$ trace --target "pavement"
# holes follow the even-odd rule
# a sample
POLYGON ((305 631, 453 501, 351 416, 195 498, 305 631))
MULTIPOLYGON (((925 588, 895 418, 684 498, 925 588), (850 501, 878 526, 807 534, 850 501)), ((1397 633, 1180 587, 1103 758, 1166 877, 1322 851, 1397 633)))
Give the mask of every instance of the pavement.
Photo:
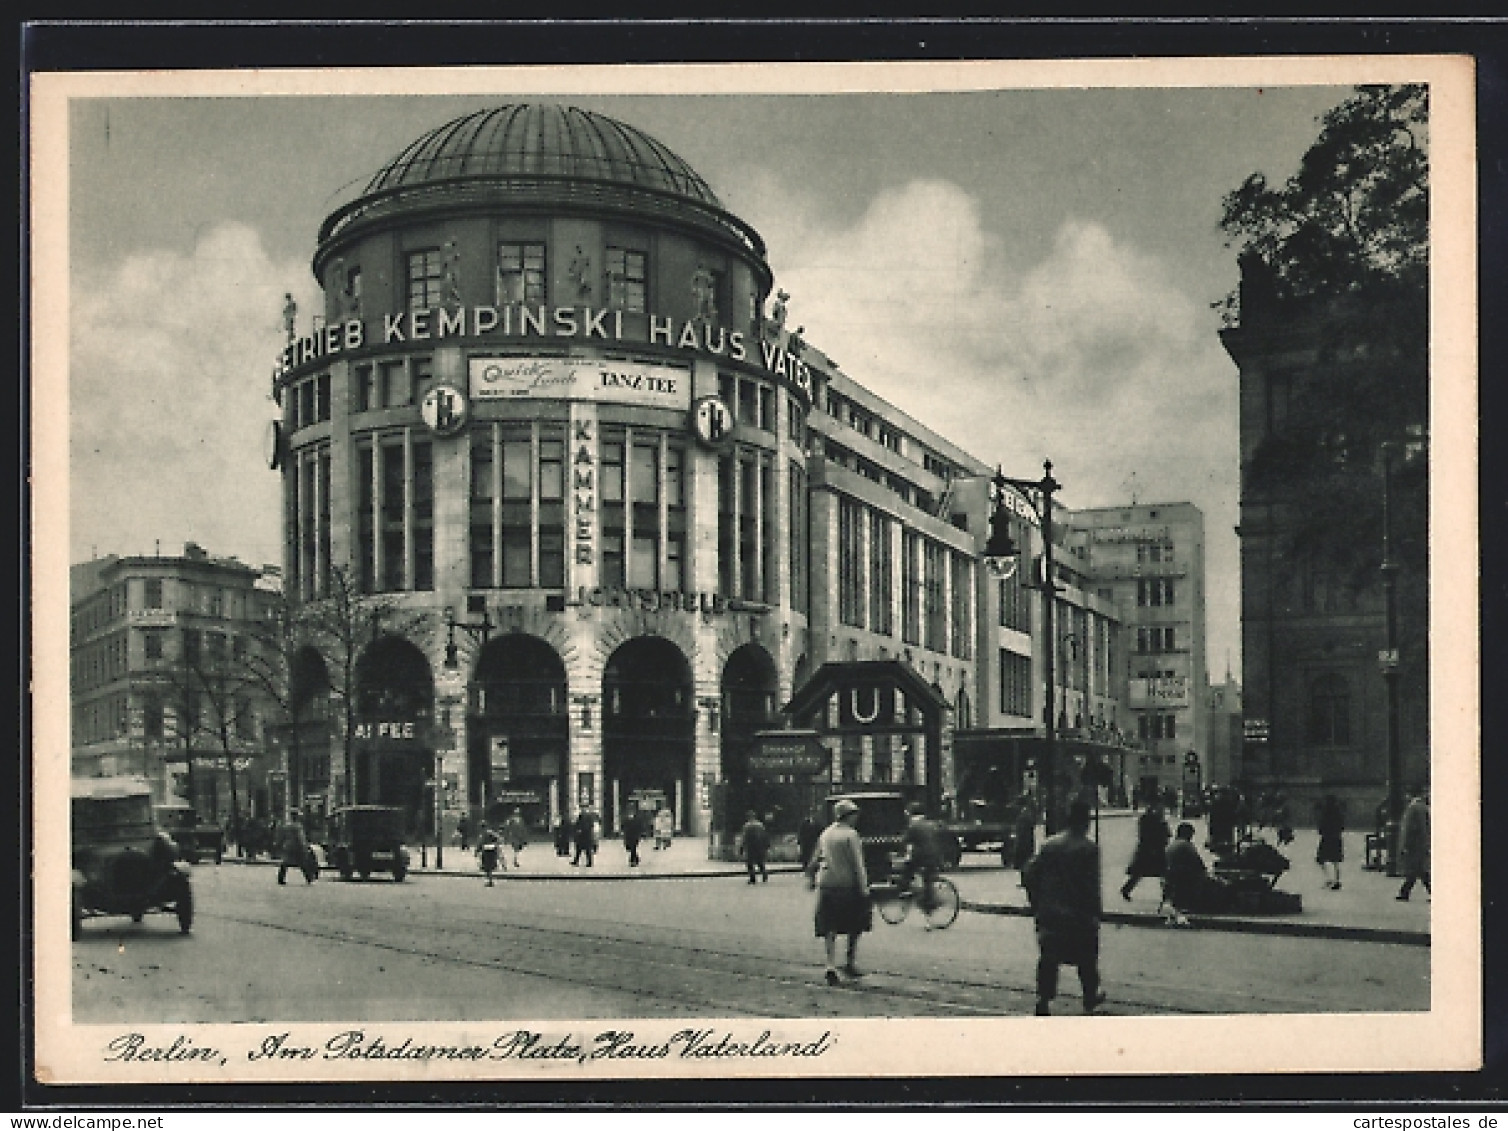
MULTIPOLYGON (((1294 842, 1281 850, 1291 864, 1275 886, 1301 896, 1302 910, 1292 914, 1188 916, 1188 929, 1361 940, 1429 946, 1431 919, 1429 894, 1418 884, 1409 902, 1396 901, 1400 879, 1363 868, 1365 831, 1345 832, 1341 890, 1329 890, 1314 857, 1318 839, 1315 830, 1297 829, 1294 842)), ((640 844, 640 864, 632 867, 619 840, 605 840, 590 866, 573 866, 569 857, 558 856, 550 843, 534 842, 522 850, 515 867, 511 852, 505 853, 508 867, 495 873, 496 882, 555 880, 596 881, 746 878, 742 862, 709 859, 707 838, 677 836, 668 849, 655 850, 651 840, 640 844)), ((1128 902, 1119 895, 1135 842, 1136 813, 1128 811, 1101 811, 1096 830, 1102 853, 1104 922, 1166 930, 1171 929, 1160 909, 1160 882, 1154 878, 1141 880, 1128 902)), ((1025 916, 1031 914, 1016 870, 1001 867, 997 853, 966 853, 958 869, 948 873, 960 891, 965 910, 985 914, 1025 916)), ((438 863, 433 845, 411 848, 411 874, 482 878, 476 854, 451 843, 438 863)), ((796 863, 775 861, 768 869, 774 877, 799 871, 796 863)), ((276 858, 249 861, 230 853, 226 863, 276 865, 276 858)), ((1196 820, 1195 844, 1203 847, 1206 831, 1203 820, 1196 820)), ((1257 835, 1275 843, 1273 830, 1257 830, 1257 835)))

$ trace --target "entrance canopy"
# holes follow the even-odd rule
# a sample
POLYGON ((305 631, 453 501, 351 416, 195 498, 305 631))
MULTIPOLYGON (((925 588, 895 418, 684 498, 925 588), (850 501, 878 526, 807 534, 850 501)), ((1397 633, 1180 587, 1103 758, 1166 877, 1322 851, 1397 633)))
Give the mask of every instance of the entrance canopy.
POLYGON ((855 715, 852 721, 869 722, 868 711, 877 709, 882 698, 894 703, 894 691, 901 691, 907 703, 921 709, 924 715, 937 718, 951 706, 938 688, 928 682, 909 665, 899 660, 875 660, 825 663, 793 696, 786 708, 786 713, 799 723, 820 711, 834 694, 840 694, 845 705, 851 702, 856 705, 843 708, 855 715))

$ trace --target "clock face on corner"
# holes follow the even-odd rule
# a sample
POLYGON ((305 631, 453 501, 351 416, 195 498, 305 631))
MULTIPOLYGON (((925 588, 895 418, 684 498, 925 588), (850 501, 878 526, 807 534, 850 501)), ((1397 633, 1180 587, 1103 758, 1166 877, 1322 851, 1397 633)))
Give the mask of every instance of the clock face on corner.
POLYGON ((710 448, 722 448, 731 441, 734 424, 733 414, 726 403, 721 397, 713 395, 701 398, 694 403, 691 410, 691 428, 698 441, 710 448))
POLYGON ((265 433, 264 446, 265 456, 269 468, 276 471, 283 463, 283 437, 281 423, 276 420, 271 420, 268 425, 265 433))

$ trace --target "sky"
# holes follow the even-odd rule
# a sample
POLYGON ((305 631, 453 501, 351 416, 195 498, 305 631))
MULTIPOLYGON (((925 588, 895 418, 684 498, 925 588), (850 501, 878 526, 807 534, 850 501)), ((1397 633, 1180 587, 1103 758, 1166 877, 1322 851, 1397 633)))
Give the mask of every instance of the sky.
MULTIPOLYGON (((1220 345, 1215 304, 1237 283, 1235 259, 1218 228, 1222 197, 1253 172, 1286 180, 1318 132, 1318 117, 1350 95, 1347 86, 999 89, 938 92, 589 94, 585 83, 544 97, 613 116, 659 139, 699 172, 728 208, 763 235, 777 286, 790 292, 789 323, 861 383, 968 452, 1018 478, 1036 478, 1049 457, 1067 508, 1191 500, 1205 514, 1209 674, 1239 673, 1237 370, 1220 345)), ((282 342, 283 293, 300 303, 300 333, 318 304, 310 267, 319 223, 413 139, 455 117, 486 106, 538 97, 501 83, 465 96, 267 95, 73 98, 67 110, 67 171, 70 562, 108 554, 180 553, 186 540, 254 564, 280 562, 279 478, 263 460, 271 371, 282 342)))

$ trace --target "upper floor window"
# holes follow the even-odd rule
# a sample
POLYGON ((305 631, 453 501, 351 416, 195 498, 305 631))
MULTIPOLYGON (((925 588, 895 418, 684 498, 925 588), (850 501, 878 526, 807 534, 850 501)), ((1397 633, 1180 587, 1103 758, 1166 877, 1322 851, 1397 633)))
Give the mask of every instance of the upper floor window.
POLYGON ((498 245, 497 286, 497 301, 499 305, 515 304, 538 305, 546 302, 546 256, 544 243, 504 242, 498 245))
POLYGON ((644 252, 609 245, 606 249, 606 273, 609 307, 631 313, 644 313, 647 307, 647 258, 644 252))
POLYGON ((1138 578, 1137 591, 1137 605, 1143 607, 1152 607, 1171 606, 1175 603, 1174 596, 1174 580, 1170 578, 1138 578))
POLYGON ((145 582, 144 607, 148 609, 159 609, 163 607, 163 583, 161 578, 147 578, 145 582))
POLYGON ((413 310, 430 309, 441 305, 444 274, 443 258, 440 248, 426 248, 409 252, 407 265, 408 309, 413 310))
POLYGON ((1310 744, 1324 746, 1345 746, 1350 744, 1350 700, 1348 684, 1344 677, 1335 673, 1327 673, 1316 678, 1310 685, 1307 739, 1310 744))

